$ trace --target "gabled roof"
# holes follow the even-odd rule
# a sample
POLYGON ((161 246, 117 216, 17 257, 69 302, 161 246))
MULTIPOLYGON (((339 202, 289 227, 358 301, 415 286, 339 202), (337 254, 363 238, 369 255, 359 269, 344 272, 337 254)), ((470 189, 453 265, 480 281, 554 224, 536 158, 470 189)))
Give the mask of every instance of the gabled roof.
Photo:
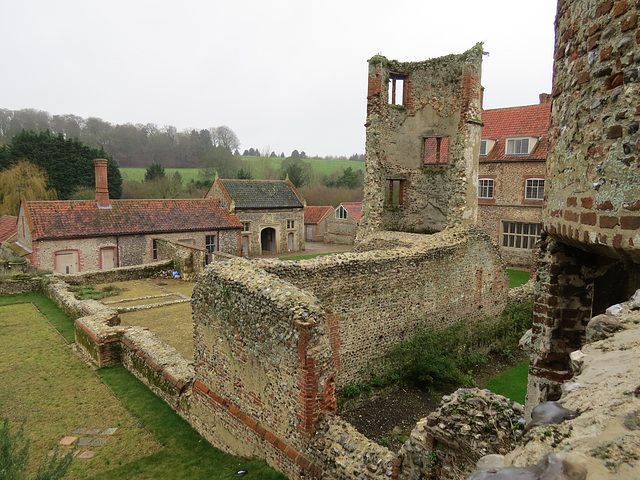
POLYGON ((111 200, 111 208, 98 208, 95 200, 63 201, 29 201, 22 204, 34 240, 108 236, 115 235, 146 234, 196 231, 241 228, 242 226, 236 216, 231 214, 216 201, 208 199, 159 199, 157 200, 111 200))
POLYGON ((360 222, 362 214, 362 202, 344 202, 339 204, 354 218, 356 222, 360 222))
POLYGON ((17 234, 17 217, 11 216, 2 216, 0 219, 0 242, 11 241, 17 234))
POLYGON ((548 152, 548 133, 551 103, 486 110, 482 111, 482 120, 484 124, 482 131, 482 138, 497 140, 496 144, 487 156, 481 156, 479 161, 512 160, 530 160, 534 159, 545 160, 548 152), (506 138, 517 136, 542 137, 529 155, 525 156, 505 155, 506 138))
POLYGON ((303 208, 305 204, 292 183, 288 180, 246 180, 216 179, 219 183, 228 199, 233 201, 235 205, 235 209, 269 209, 292 208, 303 208))
POLYGON ((333 207, 329 206, 306 206, 304 214, 304 224, 317 224, 321 222, 329 213, 333 211, 333 207))

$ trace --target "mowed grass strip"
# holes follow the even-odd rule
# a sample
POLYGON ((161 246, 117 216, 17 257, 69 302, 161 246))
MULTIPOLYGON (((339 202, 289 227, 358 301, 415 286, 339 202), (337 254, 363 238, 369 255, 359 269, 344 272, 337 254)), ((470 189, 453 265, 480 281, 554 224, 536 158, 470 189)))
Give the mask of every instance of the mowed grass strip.
POLYGON ((118 468, 108 471, 91 478, 98 479, 117 479, 130 478, 141 479, 214 480, 231 479, 238 470, 245 470, 249 472, 245 478, 265 480, 286 480, 285 476, 269 467, 262 460, 231 456, 223 453, 209 444, 191 426, 122 366, 100 369, 98 373, 105 383, 109 385, 123 404, 128 409, 148 428, 152 431, 165 448, 161 451, 118 468))
POLYGON ((234 473, 241 469, 249 471, 249 478, 272 480, 286 480, 285 476, 271 468, 262 460, 230 456, 213 447, 163 401, 122 366, 98 370, 98 375, 76 356, 54 328, 53 324, 73 327, 73 321, 43 294, 30 294, 0 297, 0 349, 0 410, 16 427, 27 417, 25 432, 32 441, 29 470, 31 474, 59 441, 78 427, 97 428, 118 427, 116 431, 90 460, 75 459, 65 479, 133 479, 220 480, 233 478, 234 473))
POLYGON ((526 360, 490 380, 486 388, 493 392, 504 396, 520 403, 524 406, 526 394, 528 378, 529 362, 530 361, 526 360))
POLYGON ((509 278, 509 288, 513 288, 524 284, 528 282, 530 278, 530 271, 525 271, 509 269, 507 271, 509 278))
POLYGON ((29 472, 34 473, 49 451, 53 450, 61 439, 79 427, 106 429, 112 427, 119 428, 96 453, 95 457, 89 460, 74 460, 66 477, 70 479, 82 479, 90 477, 92 472, 104 470, 130 462, 158 451, 162 448, 150 432, 122 407, 120 403, 89 367, 80 360, 32 303, 0 306, 0 386, 0 410, 3 416, 10 418, 10 424, 17 427, 26 416, 25 434, 31 439, 29 472))

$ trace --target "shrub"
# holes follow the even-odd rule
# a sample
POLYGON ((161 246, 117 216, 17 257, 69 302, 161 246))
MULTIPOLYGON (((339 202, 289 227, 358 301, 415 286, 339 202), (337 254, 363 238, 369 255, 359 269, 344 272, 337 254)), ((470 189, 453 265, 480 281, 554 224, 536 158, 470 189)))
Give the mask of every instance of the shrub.
MULTIPOLYGON (((25 474, 27 469, 29 454, 29 440, 24 438, 24 426, 27 420, 24 420, 18 430, 13 434, 11 433, 8 418, 4 418, 3 424, 0 428, 0 478, 4 480, 22 480, 26 478, 25 474)), ((39 467, 35 477, 31 480, 56 480, 62 478, 65 474, 69 467, 73 458, 73 450, 60 458, 57 449, 52 456, 45 459, 39 467)))
POLYGON ((487 317, 474 321, 464 321, 440 330, 424 330, 408 341, 402 343, 392 350, 388 356, 388 363, 391 367, 391 371, 405 381, 423 387, 434 387, 467 384, 473 380, 467 372, 475 366, 485 364, 490 353, 511 357, 522 335, 532 326, 533 300, 519 304, 511 304, 506 307, 500 317, 487 317))

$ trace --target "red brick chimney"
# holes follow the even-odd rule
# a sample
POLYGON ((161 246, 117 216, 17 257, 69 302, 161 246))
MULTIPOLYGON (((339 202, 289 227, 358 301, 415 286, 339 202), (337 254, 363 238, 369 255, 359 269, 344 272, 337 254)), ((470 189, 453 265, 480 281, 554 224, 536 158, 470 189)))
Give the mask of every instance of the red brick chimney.
POLYGON ((552 100, 552 96, 550 94, 546 93, 541 93, 539 96, 539 100, 541 105, 544 104, 550 104, 552 100))
POLYGON ((96 185, 95 194, 95 199, 99 208, 111 208, 110 203, 108 187, 107 166, 107 159, 94 159, 95 171, 95 181, 96 185))

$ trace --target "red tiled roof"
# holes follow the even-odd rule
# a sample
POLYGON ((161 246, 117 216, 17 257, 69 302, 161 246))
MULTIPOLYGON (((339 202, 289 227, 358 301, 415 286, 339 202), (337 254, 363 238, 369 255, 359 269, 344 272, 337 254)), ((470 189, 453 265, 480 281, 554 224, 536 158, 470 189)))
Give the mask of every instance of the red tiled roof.
POLYGON ((323 218, 334 209, 330 206, 306 206, 304 214, 304 224, 317 224, 323 220, 323 218))
POLYGON ((111 208, 98 208, 95 200, 63 201, 35 201, 25 202, 26 214, 34 239, 47 239, 89 237, 116 235, 162 233, 242 228, 236 216, 231 214, 216 201, 208 199, 159 199, 157 200, 111 200, 111 208))
POLYGON ((8 241, 12 239, 17 235, 17 217, 11 216, 2 216, 0 219, 0 242, 8 241))
POLYGON ((487 156, 481 156, 479 161, 545 159, 548 152, 548 131, 551 105, 547 103, 534 105, 486 110, 482 111, 482 120, 484 124, 482 131, 482 138, 498 140, 487 156), (505 155, 506 137, 525 136, 542 137, 529 155, 523 156, 505 155))
POLYGON ((345 210, 357 221, 355 222, 360 222, 362 214, 362 202, 344 202, 340 204, 345 208, 345 210))

